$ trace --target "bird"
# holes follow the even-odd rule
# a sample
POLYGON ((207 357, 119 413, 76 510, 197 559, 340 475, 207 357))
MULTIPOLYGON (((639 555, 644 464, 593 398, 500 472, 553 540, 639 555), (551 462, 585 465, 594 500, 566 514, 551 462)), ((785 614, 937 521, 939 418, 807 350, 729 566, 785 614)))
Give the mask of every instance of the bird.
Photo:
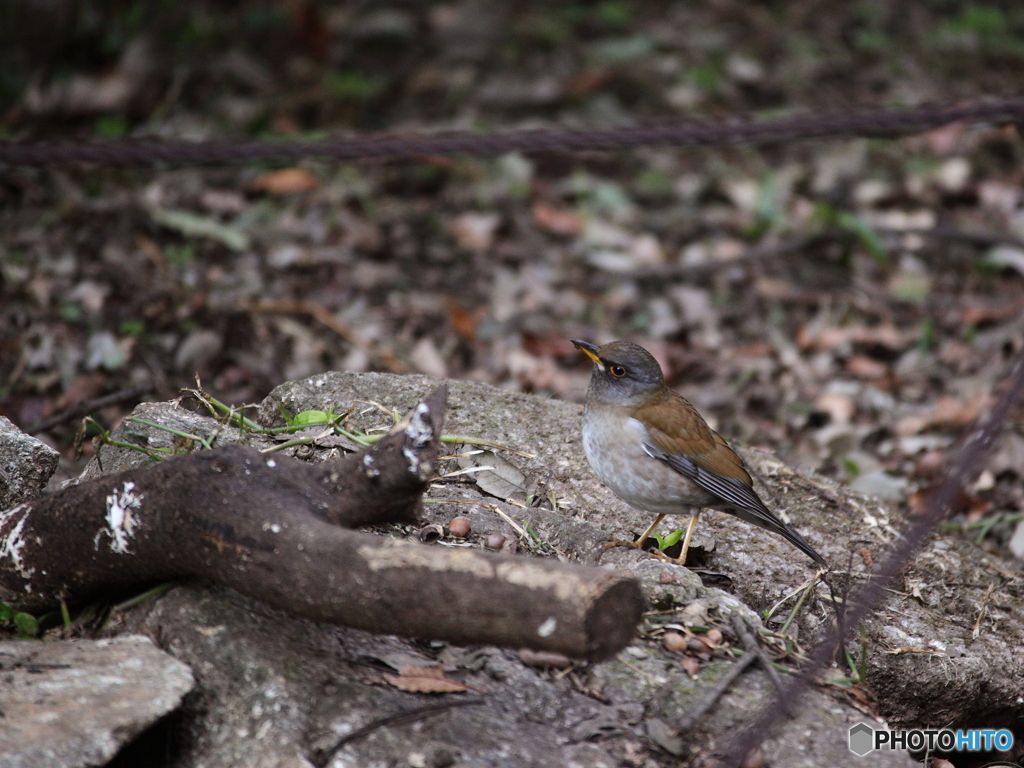
MULTIPOLYGON (((645 348, 628 341, 616 341, 600 346, 574 338, 569 341, 594 362, 583 413, 582 430, 584 453, 597 476, 620 498, 634 507, 657 516, 637 542, 626 546, 640 547, 666 515, 689 511, 690 517, 678 562, 684 564, 700 509, 715 509, 782 536, 825 569, 829 564, 794 530, 769 510, 758 496, 744 462, 720 434, 712 430, 693 405, 667 385, 659 363, 645 348)), ((613 540, 608 547, 626 544, 613 540)))

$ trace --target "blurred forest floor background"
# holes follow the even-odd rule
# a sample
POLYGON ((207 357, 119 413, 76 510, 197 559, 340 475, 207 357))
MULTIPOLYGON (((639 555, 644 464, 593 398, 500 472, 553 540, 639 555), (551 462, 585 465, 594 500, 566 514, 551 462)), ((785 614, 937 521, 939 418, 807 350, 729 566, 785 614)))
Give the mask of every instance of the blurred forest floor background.
MULTIPOLYGON (((391 370, 470 379, 581 402, 590 366, 566 340, 629 338, 653 350, 672 382, 725 436, 772 449, 802 471, 827 474, 911 512, 960 431, 984 408, 1024 343, 1024 145, 1019 129, 955 124, 916 137, 800 141, 763 148, 665 148, 476 159, 425 157, 414 163, 328 162, 123 170, 99 167, 7 168, 0 171, 0 412, 25 429, 79 402, 134 386, 153 386, 142 399, 170 399, 199 376, 211 394, 234 404, 258 402, 279 382, 330 370, 391 370)), ((5 2, 0 10, 0 138, 309 138, 332 134, 527 127, 603 128, 663 119, 760 117, 1020 95, 1024 60, 1024 5, 1010 1, 704 2, 317 2, 306 0, 171 2, 5 2)), ((1004 555, 1024 556, 1024 429, 1016 422, 948 528, 1004 555)), ((66 457, 58 480, 76 474, 75 420, 38 432, 66 457)), ((109 428, 131 409, 131 400, 93 414, 109 428)))

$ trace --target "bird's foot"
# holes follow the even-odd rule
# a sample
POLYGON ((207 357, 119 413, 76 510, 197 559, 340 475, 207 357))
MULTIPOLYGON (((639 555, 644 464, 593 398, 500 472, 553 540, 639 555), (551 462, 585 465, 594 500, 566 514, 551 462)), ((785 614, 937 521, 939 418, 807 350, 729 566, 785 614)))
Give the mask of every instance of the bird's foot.
POLYGON ((656 548, 647 550, 643 546, 646 540, 639 540, 629 542, 619 539, 611 538, 602 547, 602 552, 618 547, 624 547, 632 549, 645 550, 650 557, 661 561, 677 565, 686 565, 681 559, 672 557, 668 555, 656 548))
POLYGON ((618 547, 624 547, 634 549, 642 549, 643 542, 638 540, 633 542, 629 542, 611 537, 602 547, 602 552, 618 547))

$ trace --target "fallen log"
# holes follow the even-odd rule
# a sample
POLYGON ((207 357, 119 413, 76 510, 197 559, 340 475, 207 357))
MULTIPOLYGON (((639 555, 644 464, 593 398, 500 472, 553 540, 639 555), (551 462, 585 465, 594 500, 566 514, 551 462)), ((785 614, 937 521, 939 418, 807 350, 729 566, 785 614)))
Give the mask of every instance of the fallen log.
POLYGON ((437 457, 447 392, 443 386, 424 400, 386 436, 365 451, 335 463, 315 465, 237 445, 193 453, 74 486, 0 513, 0 599, 28 611, 147 582, 199 577, 233 589, 300 616, 379 632, 465 643, 495 644, 558 651, 575 657, 606 658, 629 643, 645 602, 637 581, 613 572, 536 558, 430 546, 348 530, 369 523, 414 521, 437 457))

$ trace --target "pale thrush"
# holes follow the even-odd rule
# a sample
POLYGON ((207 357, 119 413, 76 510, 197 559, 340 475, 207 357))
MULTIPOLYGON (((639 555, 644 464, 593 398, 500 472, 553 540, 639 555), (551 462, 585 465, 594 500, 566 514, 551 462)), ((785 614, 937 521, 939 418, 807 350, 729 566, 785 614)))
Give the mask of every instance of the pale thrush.
POLYGON ((585 404, 582 427, 584 451, 597 476, 618 496, 637 509, 656 514, 656 518, 634 546, 640 547, 665 515, 687 513, 690 517, 679 560, 684 564, 700 509, 709 508, 729 513, 756 526, 779 534, 825 568, 828 563, 796 532, 766 507, 755 491, 743 461, 684 398, 667 386, 660 365, 648 351, 632 342, 616 341, 600 347, 574 338, 571 342, 594 362, 585 404))

